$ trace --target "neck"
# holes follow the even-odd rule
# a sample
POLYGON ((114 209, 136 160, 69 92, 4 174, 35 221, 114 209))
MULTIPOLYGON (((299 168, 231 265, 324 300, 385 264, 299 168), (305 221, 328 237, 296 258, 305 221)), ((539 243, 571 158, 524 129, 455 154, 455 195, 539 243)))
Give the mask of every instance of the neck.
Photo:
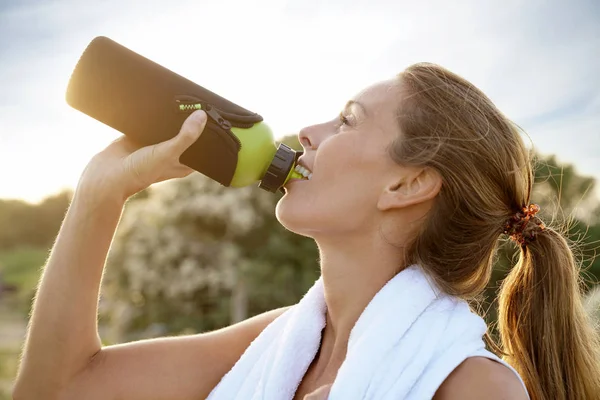
POLYGON ((376 240, 363 237, 356 240, 324 241, 317 241, 319 246, 325 297, 327 307, 326 326, 324 330, 322 344, 319 358, 326 358, 325 364, 340 362, 345 358, 350 333, 356 322, 370 301, 385 284, 403 268, 401 251, 396 247, 391 245, 375 234, 376 240))

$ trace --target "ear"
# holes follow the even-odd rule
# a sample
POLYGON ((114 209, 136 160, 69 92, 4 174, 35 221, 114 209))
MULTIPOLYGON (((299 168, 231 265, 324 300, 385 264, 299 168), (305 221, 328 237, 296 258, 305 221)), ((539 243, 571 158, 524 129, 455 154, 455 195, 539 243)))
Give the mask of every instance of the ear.
POLYGON ((393 180, 384 190, 381 194, 377 205, 379 210, 384 211, 398 208, 402 208, 425 202, 434 198, 440 191, 442 184, 442 178, 440 174, 432 168, 428 167, 403 168, 406 173, 400 177, 393 180))

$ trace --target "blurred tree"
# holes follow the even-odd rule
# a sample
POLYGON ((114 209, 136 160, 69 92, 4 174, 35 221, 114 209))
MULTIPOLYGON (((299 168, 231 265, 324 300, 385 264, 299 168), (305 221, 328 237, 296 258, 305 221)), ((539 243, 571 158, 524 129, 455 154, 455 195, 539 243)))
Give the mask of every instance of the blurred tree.
POLYGON ((594 191, 596 181, 591 177, 579 175, 572 164, 560 164, 553 155, 544 157, 538 157, 535 179, 534 191, 532 195, 533 201, 541 205, 545 220, 562 229, 572 244, 573 250, 585 273, 584 277, 588 284, 595 284, 600 278, 600 259, 596 260, 594 256, 600 240, 600 207, 599 200, 594 191))
POLYGON ((69 191, 64 191, 46 198, 38 204, 32 204, 18 200, 0 200, 0 270, 3 276, 4 284, 11 288, 10 299, 18 310, 27 316, 39 276, 42 267, 59 229, 73 194, 69 191))
POLYGON ((0 250, 12 249, 23 246, 50 248, 56 236, 72 197, 72 191, 64 191, 60 193, 46 198, 40 204, 32 204, 19 200, 0 200, 0 250))
POLYGON ((110 253, 102 291, 101 316, 109 320, 113 330, 106 333, 108 341, 113 342, 163 334, 172 334, 184 331, 203 331, 215 329, 263 311, 297 302, 319 275, 317 251, 313 241, 288 232, 275 220, 274 207, 280 195, 266 192, 255 187, 235 189, 225 187, 199 174, 194 174, 184 179, 167 182, 156 187, 127 205, 110 253))
MULTIPOLYGON (((552 210, 560 213, 569 215, 575 211, 577 206, 586 203, 586 200, 592 200, 597 204, 597 199, 592 195, 595 185, 595 181, 593 177, 582 176, 577 173, 573 165, 560 163, 556 160, 556 156, 553 155, 545 157, 538 157, 535 172, 535 180, 536 184, 533 196, 546 205, 553 205, 552 210)), ((583 219, 590 216, 588 210, 580 210, 583 219)))
POLYGON ((600 286, 596 286, 587 293, 584 304, 587 312, 590 315, 599 335, 600 333, 600 286))

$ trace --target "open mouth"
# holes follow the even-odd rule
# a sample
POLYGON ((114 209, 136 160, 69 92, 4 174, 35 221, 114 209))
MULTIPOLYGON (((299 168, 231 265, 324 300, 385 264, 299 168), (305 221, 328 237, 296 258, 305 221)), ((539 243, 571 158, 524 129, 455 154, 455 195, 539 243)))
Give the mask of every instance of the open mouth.
POLYGON ((305 167, 299 164, 295 166, 295 171, 302 175, 305 178, 303 179, 310 180, 312 177, 312 172, 305 167))

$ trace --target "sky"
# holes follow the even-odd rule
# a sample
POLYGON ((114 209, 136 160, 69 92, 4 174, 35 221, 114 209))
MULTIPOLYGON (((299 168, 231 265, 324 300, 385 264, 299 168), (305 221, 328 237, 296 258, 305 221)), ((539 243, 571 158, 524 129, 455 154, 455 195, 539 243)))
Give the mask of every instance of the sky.
POLYGON ((159 1, 121 0, 0 0, 0 198, 17 198, 35 202, 66 188, 74 188, 89 159, 121 134, 68 106, 64 96, 71 72, 87 44, 96 36, 108 37, 199 84, 263 116, 278 137, 299 132, 302 127, 335 117, 349 98, 372 83, 392 77, 411 64, 422 61, 435 62, 465 77, 485 92, 505 114, 527 131, 534 145, 542 154, 556 154, 560 161, 574 163, 579 173, 600 178, 600 2, 596 0, 551 1, 531 0, 483 1, 315 0, 159 1))

